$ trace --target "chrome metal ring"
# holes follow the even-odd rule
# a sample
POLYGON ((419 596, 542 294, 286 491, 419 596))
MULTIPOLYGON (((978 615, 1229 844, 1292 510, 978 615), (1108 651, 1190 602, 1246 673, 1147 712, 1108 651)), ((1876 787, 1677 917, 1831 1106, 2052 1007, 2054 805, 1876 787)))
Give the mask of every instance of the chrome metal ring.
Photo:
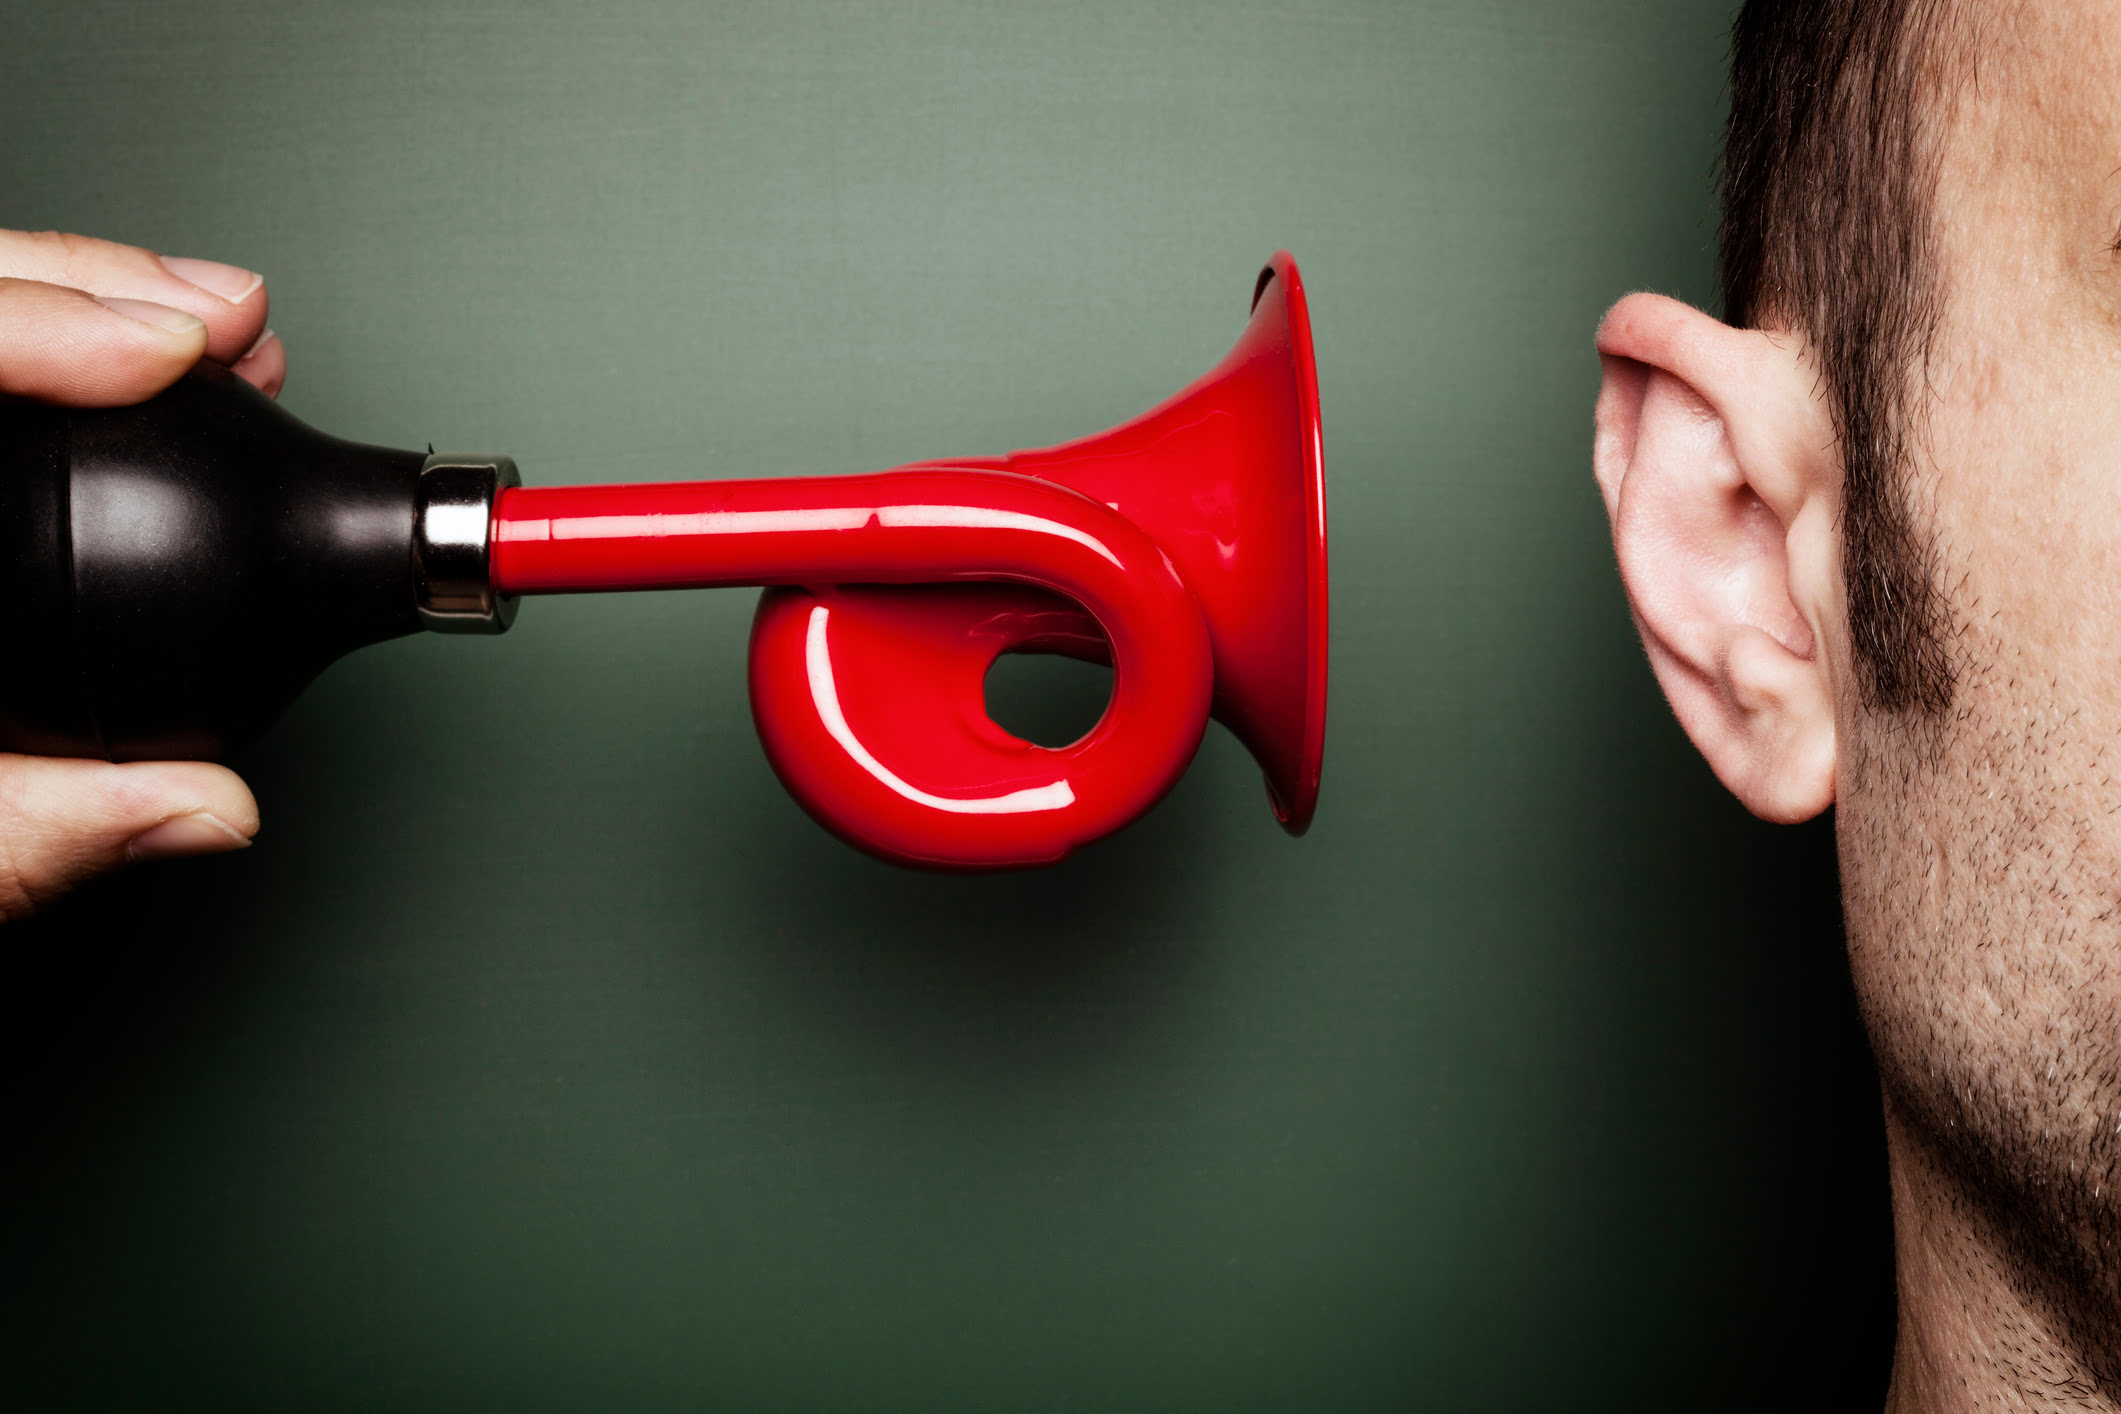
POLYGON ((506 456, 439 453, 428 456, 421 470, 417 487, 413 551, 417 613, 424 628, 447 633, 502 633, 513 623, 518 603, 516 596, 499 596, 492 585, 490 540, 496 500, 501 491, 521 484, 516 464, 506 456))

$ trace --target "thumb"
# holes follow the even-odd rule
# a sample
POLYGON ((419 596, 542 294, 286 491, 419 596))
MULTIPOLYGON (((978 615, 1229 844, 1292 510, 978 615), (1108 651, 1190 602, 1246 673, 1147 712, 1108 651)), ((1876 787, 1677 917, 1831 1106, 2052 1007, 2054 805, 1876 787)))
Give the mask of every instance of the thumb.
POLYGON ((94 296, 74 289, 22 279, 0 278, 0 392, 75 406, 120 406, 145 400, 171 384, 193 366, 206 351, 208 334, 206 323, 187 312, 139 299, 94 296))
POLYGON ((132 861, 217 852, 247 847, 259 824, 256 803, 245 784, 226 768, 206 763, 112 763, 0 754, 0 920, 20 919, 81 882, 132 861))

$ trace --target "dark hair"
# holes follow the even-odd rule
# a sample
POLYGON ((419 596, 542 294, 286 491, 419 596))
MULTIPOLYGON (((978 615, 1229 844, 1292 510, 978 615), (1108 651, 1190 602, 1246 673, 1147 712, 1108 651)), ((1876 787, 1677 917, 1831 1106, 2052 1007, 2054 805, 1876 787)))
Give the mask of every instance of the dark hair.
POLYGON ((1910 423, 1918 381, 1942 307, 1942 279, 1932 252, 1932 209, 1937 159, 1934 92, 1955 0, 1746 0, 1734 26, 1719 249, 1724 319, 1737 326, 1783 326, 1809 339, 1840 440, 1844 475, 1844 573, 1861 700, 1871 710, 1939 717, 1950 707, 1956 682, 1949 615, 1927 525, 1913 513, 1910 423))

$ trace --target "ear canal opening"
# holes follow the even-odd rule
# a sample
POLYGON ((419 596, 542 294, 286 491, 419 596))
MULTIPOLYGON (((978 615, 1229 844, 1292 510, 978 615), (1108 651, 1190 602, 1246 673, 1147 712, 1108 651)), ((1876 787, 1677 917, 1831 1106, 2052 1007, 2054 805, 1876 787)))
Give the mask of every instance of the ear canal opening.
POLYGON ((1111 701, 1114 677, 1111 666, 1030 646, 1018 646, 998 655, 984 679, 984 699, 987 716, 1009 734, 1047 749, 1065 749, 1087 736, 1104 717, 1111 701))

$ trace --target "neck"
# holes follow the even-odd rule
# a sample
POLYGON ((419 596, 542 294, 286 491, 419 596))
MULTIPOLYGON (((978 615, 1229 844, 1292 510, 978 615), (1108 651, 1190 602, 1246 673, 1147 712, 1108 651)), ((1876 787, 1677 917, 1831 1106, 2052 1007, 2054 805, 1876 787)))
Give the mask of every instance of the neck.
POLYGON ((2019 1270, 2021 1262, 2000 1239, 1972 1196, 1937 1161, 1934 1144, 1887 1101, 1886 1114, 1895 1231, 1899 1324, 1887 1414, 1959 1414, 1963 1411, 2117 1411, 2121 1404, 2095 1380, 2052 1314, 2024 1296, 2043 1285, 2019 1270))

